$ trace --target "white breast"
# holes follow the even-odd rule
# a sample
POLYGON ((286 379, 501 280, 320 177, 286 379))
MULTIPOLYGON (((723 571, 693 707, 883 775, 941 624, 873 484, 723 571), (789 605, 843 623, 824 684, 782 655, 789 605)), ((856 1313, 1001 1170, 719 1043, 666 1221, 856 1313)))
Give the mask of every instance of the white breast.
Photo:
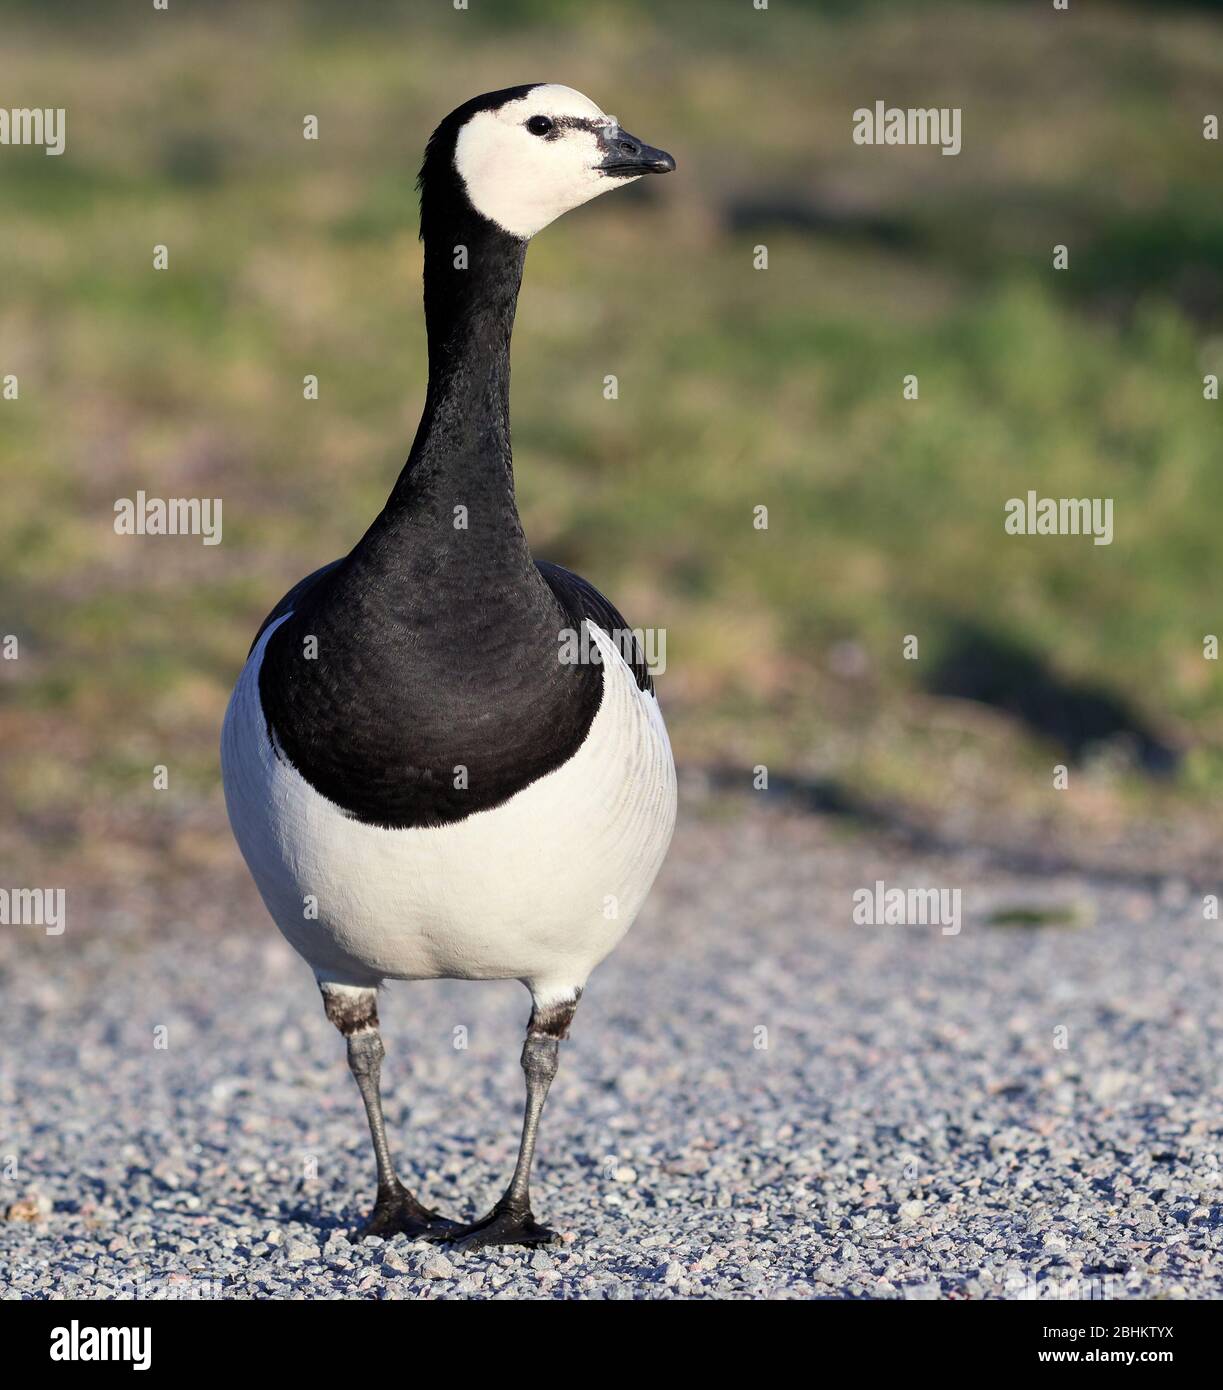
POLYGON ((385 978, 519 978, 542 1000, 570 996, 630 928, 665 856, 675 819, 675 773, 667 734, 655 695, 641 691, 611 639, 588 623, 603 662, 604 697, 585 741, 569 761, 499 806, 442 828, 386 829, 357 822, 315 791, 271 744, 259 699, 258 674, 266 644, 283 618, 265 631, 239 677, 224 722, 221 755, 227 809, 236 838, 274 921, 321 979, 364 986, 385 978))

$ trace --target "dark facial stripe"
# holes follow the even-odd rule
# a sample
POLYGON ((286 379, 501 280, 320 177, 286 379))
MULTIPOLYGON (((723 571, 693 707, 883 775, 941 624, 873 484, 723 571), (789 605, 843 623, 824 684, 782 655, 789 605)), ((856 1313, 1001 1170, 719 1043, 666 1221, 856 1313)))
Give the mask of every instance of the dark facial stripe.
MULTIPOLYGON (((598 122, 593 118, 569 116, 562 116, 556 117, 548 116, 553 123, 552 129, 545 133, 542 138, 547 141, 554 141, 560 139, 569 130, 579 130, 597 134, 602 130, 607 128, 605 123, 598 122)), ((538 115, 547 113, 534 113, 538 115)))

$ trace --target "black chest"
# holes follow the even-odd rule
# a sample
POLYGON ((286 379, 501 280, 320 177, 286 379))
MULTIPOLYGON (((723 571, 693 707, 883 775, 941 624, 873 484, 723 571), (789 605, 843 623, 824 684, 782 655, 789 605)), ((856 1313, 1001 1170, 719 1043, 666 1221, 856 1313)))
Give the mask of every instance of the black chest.
POLYGON ((390 827, 441 826, 494 807, 568 761, 584 741, 602 698, 602 670, 561 661, 561 632, 572 624, 540 579, 481 583, 477 575, 450 575, 445 567, 410 601, 358 571, 333 570, 276 630, 267 644, 260 673, 260 701, 278 749, 316 790, 360 821, 390 827))

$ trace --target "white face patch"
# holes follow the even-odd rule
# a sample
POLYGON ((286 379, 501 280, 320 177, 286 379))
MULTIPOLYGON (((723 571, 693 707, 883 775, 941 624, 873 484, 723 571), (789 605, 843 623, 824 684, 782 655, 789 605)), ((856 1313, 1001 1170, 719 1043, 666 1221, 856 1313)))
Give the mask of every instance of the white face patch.
POLYGON ((634 181, 630 178, 605 176, 598 167, 605 157, 596 130, 568 122, 590 123, 610 133, 618 123, 580 93, 563 85, 545 84, 494 111, 477 112, 460 130, 455 147, 455 165, 475 209, 515 237, 529 238, 562 214, 619 185, 634 181), (545 135, 533 134, 528 124, 532 117, 548 117, 554 128, 545 135))

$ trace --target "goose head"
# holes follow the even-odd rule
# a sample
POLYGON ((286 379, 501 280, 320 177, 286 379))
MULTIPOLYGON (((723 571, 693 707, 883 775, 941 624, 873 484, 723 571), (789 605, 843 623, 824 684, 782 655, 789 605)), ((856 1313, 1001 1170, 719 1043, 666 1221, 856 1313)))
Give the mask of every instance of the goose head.
POLYGON ((671 172, 676 166, 671 155, 629 134, 590 99, 568 86, 544 83, 511 88, 474 98, 448 115, 431 137, 420 179, 422 195, 422 235, 426 235, 432 210, 457 198, 506 234, 525 241, 563 214, 605 192, 648 174, 671 172))

